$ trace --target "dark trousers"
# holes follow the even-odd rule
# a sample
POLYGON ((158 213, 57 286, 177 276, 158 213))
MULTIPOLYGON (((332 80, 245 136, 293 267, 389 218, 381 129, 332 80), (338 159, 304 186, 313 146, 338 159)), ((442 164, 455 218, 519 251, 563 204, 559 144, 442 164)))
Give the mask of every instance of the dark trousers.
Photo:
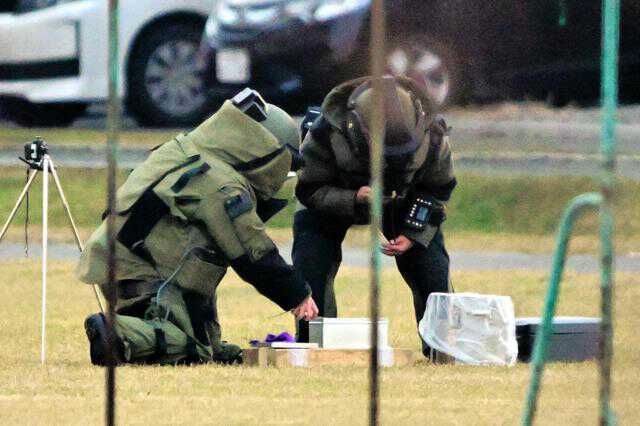
MULTIPOLYGON (((342 259, 341 245, 347 231, 352 223, 339 217, 305 209, 297 212, 294 218, 294 239, 292 253, 293 263, 297 272, 301 274, 312 289, 314 299, 319 309, 319 315, 325 317, 337 317, 337 310, 333 283, 342 259)), ((427 248, 417 243, 405 254, 396 257, 396 265, 412 293, 417 324, 425 313, 427 298, 431 292, 449 292, 449 257, 444 245, 443 234, 439 230, 427 248)), ((297 325, 297 339, 301 342, 309 342, 309 327, 307 321, 299 321, 297 325)), ((423 353, 428 357, 428 346, 422 341, 423 353)))

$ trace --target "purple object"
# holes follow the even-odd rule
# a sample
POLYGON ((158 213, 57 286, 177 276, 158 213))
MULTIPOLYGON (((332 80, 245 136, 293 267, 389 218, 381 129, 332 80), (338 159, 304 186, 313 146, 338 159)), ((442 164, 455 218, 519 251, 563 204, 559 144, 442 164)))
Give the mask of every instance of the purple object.
POLYGON ((296 341, 294 337, 287 332, 283 332, 277 335, 269 333, 265 338, 264 341, 252 340, 249 342, 251 346, 257 346, 264 343, 268 344, 275 342, 282 342, 295 343, 296 341))

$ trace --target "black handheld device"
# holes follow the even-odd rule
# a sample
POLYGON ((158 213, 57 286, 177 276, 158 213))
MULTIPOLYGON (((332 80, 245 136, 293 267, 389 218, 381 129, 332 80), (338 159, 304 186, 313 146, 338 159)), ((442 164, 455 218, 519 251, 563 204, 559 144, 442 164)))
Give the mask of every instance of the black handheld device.
POLYGON ((232 102, 237 108, 256 121, 259 122, 266 120, 267 116, 267 104, 258 92, 250 88, 245 88, 232 98, 232 102))
POLYGON ((312 127, 317 119, 322 115, 322 110, 320 106, 310 106, 307 110, 305 115, 301 123, 300 128, 301 136, 301 140, 304 140, 308 132, 312 127))
POLYGON ((405 226, 420 231, 424 230, 428 223, 433 226, 439 226, 446 218, 443 205, 435 200, 424 197, 416 197, 410 202, 404 222, 405 226))

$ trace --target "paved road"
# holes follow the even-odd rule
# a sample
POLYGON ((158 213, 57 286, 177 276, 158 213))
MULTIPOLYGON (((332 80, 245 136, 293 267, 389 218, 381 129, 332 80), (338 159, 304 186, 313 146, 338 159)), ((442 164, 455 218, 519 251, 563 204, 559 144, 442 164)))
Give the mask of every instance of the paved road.
MULTIPOLYGON (((514 120, 493 121, 454 117, 451 122, 454 127, 454 155, 457 170, 485 174, 540 176, 556 175, 593 176, 600 171, 599 147, 600 129, 597 123, 514 120)), ((618 151, 622 154, 618 158, 618 174, 623 177, 640 181, 640 124, 621 124, 618 129, 618 151)), ((56 164, 65 167, 100 168, 107 167, 104 148, 89 145, 85 147, 64 147, 53 144, 50 149, 56 164)), ((131 148, 123 147, 119 156, 119 168, 131 169, 148 155, 146 148, 131 148)), ((22 165, 17 158, 21 153, 21 147, 0 147, 0 166, 22 165)))
MULTIPOLYGON (((551 266, 551 255, 543 254, 531 254, 500 252, 476 252, 459 251, 451 253, 451 266, 453 270, 462 271, 515 270, 549 271, 551 266)), ((582 273, 596 273, 598 269, 597 259, 591 255, 571 255, 567 262, 567 269, 582 273)), ((369 256, 367 251, 363 249, 345 248, 343 255, 343 264, 348 266, 361 267, 367 267, 369 256)), ((78 256, 78 251, 75 245, 67 244, 50 245, 49 257, 52 261, 59 260, 76 260, 78 256)), ((24 245, 15 243, 1 243, 0 248, 0 261, 24 259, 24 245)), ((621 272, 634 273, 640 272, 640 256, 626 256, 616 257, 616 270, 621 272)), ((39 258, 41 253, 40 246, 32 244, 30 248, 30 258, 39 258)), ((394 260, 383 255, 383 267, 390 267, 394 265, 394 260)), ((282 246, 281 251, 290 263, 290 246, 282 246)))

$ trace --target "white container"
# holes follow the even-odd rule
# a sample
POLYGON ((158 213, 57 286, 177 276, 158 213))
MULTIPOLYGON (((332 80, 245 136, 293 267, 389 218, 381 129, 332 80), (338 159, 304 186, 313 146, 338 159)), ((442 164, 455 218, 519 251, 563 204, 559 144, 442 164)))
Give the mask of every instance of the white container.
MULTIPOLYGON (((318 343, 321 348, 330 349, 370 349, 371 345, 371 320, 367 318, 320 318, 309 322, 309 342, 314 343, 318 343)), ((378 324, 379 329, 378 336, 378 345, 380 349, 388 348, 388 319, 380 318, 378 324)))

